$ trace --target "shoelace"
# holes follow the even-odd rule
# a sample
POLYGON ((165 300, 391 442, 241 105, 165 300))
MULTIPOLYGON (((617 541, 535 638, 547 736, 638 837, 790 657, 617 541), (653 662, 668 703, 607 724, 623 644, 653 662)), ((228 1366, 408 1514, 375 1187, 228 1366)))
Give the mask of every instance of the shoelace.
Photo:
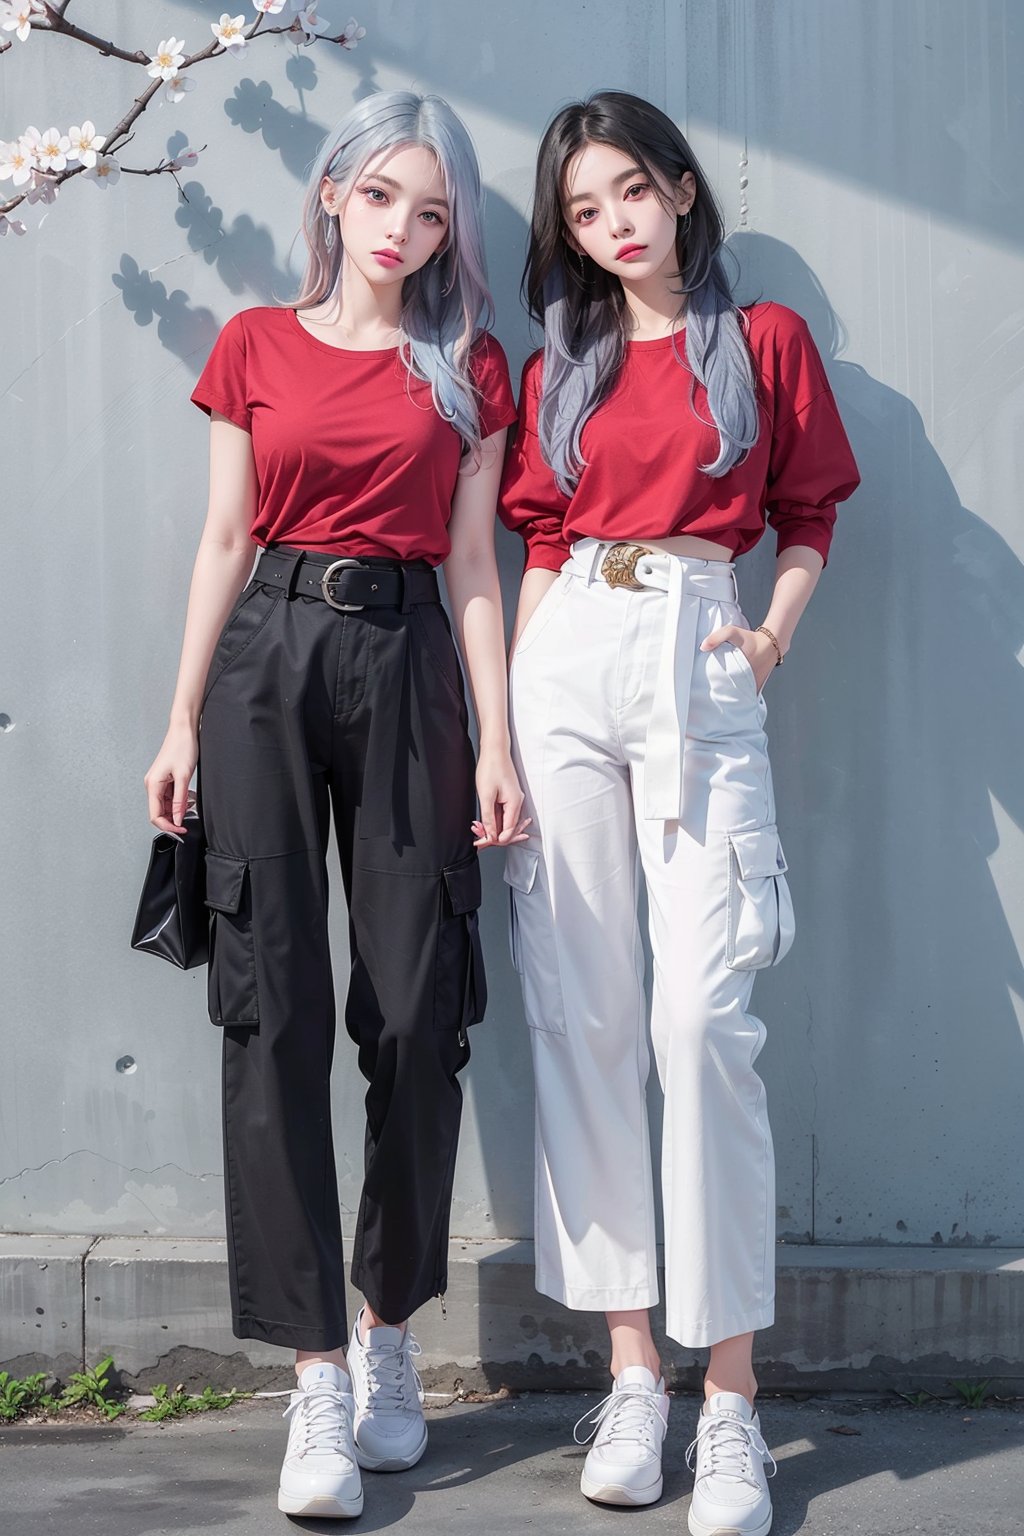
POLYGON ((652 1448, 656 1446, 652 1432, 653 1416, 660 1418, 656 1394, 641 1388, 631 1388, 612 1392, 593 1409, 584 1414, 574 1426, 573 1437, 577 1444, 587 1444, 601 1429, 606 1439, 613 1440, 617 1437, 633 1440, 639 1439, 652 1448), (578 1431, 588 1421, 593 1426, 581 1440, 578 1431))
POLYGON ((296 1412, 299 1428, 295 1450, 298 1455, 317 1454, 329 1455, 338 1454, 347 1455, 348 1411, 343 1395, 332 1386, 325 1383, 296 1395, 282 1414, 285 1419, 296 1412))
POLYGON ((761 1435, 752 1423, 735 1418, 718 1415, 700 1416, 697 1435, 688 1448, 686 1454, 686 1465, 693 1469, 695 1452, 702 1456, 706 1453, 709 1465, 697 1475, 725 1475, 756 1488, 760 1486, 753 1467, 752 1453, 757 1451, 765 1465, 769 1467, 768 1476, 774 1476, 777 1466, 761 1435))
MULTIPOLYGON (((365 1347, 370 1405, 373 1409, 388 1410, 401 1410, 411 1407, 409 1392, 409 1374, 406 1369, 406 1355, 414 1357, 422 1354, 421 1347, 412 1335, 407 1335, 405 1343, 398 1349, 375 1350, 365 1347)), ((414 1366, 411 1372, 417 1396, 422 1384, 414 1366)))

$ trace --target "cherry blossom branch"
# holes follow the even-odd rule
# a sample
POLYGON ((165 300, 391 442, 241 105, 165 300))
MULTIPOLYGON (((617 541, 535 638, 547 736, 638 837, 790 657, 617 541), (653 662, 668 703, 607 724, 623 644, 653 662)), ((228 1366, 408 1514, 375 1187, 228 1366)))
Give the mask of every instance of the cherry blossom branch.
MULTIPOLYGON (((180 169, 173 160, 150 168, 121 168, 115 156, 132 138, 131 130, 158 92, 165 89, 170 100, 178 102, 195 84, 184 72, 228 52, 241 56, 254 38, 289 34, 308 43, 326 42, 352 50, 366 31, 352 19, 338 35, 327 36, 328 26, 317 14, 319 0, 252 0, 259 14, 248 27, 243 27, 243 16, 231 18, 226 11, 214 28, 214 40, 206 47, 186 57, 176 37, 161 43, 156 54, 124 48, 65 19, 72 0, 0 0, 0 26, 24 42, 31 32, 51 32, 127 63, 146 66, 153 79, 109 134, 98 134, 90 121, 64 135, 55 127, 42 134, 31 128, 14 143, 0 143, 0 181, 13 177, 15 187, 26 186, 0 205, 0 236, 12 229, 23 234, 25 224, 5 217, 25 201, 53 203, 59 186, 83 173, 105 185, 113 184, 122 170, 132 175, 156 175, 180 169), (272 25, 266 20, 289 5, 292 11, 286 23, 272 25)), ((0 56, 13 46, 14 38, 0 43, 0 56)))

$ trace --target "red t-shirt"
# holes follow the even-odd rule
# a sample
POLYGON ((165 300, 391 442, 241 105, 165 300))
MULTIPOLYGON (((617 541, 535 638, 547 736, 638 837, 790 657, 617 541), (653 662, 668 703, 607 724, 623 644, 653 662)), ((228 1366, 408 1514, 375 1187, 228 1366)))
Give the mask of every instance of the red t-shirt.
MULTIPOLYGON (((250 537, 260 545, 278 542, 324 552, 443 562, 451 549, 447 530, 462 450, 460 435, 435 410, 429 386, 409 373, 395 348, 357 352, 333 347, 308 333, 291 309, 262 307, 240 312, 224 326, 191 397, 206 413, 216 411, 251 433, 258 480, 258 506, 250 537)), ((511 424, 516 414, 506 358, 501 345, 489 334, 480 335, 471 352, 471 375, 479 396, 480 433, 482 440, 511 424)))
MULTIPOLYGON (((851 495, 859 483, 858 471, 819 355, 803 318, 781 304, 766 302, 745 309, 763 428, 744 460, 718 479, 698 468, 717 459, 720 438, 711 421, 705 389, 698 384, 690 403, 692 376, 673 351, 673 338, 628 342, 624 363, 612 390, 588 420, 580 440, 586 463, 571 499, 563 495, 542 456, 537 433, 538 398, 542 385, 542 352, 533 353, 523 368, 517 435, 506 461, 499 504, 501 520, 525 539, 528 566, 560 570, 574 539, 633 541, 686 534, 725 544, 738 556, 758 543, 767 522, 777 531, 779 550, 796 545, 810 546, 827 558, 837 502, 851 495)), ((677 350, 685 357, 682 333, 676 335, 677 350)))

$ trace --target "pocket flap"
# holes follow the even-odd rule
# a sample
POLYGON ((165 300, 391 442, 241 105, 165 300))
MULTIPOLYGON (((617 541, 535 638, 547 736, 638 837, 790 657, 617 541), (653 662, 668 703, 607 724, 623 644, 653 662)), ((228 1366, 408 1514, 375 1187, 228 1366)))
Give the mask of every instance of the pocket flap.
POLYGON ((539 851, 523 845, 513 845, 506 850, 506 857, 504 879, 507 884, 522 893, 527 894, 531 891, 535 883, 540 856, 539 851))
POLYGON ((481 875, 478 856, 474 854, 471 859, 461 864, 445 868, 443 874, 453 914, 458 915, 474 911, 480 908, 482 897, 481 875))
POLYGON ((216 910, 233 914, 238 912, 241 904, 245 873, 248 867, 248 861, 208 850, 206 854, 206 905, 216 910))
POLYGON ((728 838, 737 862, 740 876, 743 880, 775 876, 786 872, 787 863, 782 850, 776 825, 767 825, 750 831, 729 833, 728 838))

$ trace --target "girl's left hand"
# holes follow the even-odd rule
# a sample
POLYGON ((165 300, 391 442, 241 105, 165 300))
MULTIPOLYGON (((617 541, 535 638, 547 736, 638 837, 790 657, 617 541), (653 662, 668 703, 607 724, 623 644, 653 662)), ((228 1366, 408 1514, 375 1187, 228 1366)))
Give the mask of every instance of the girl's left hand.
POLYGON ((725 641, 742 651, 752 669, 759 694, 778 661, 775 646, 765 634, 731 625, 714 630, 701 644, 700 649, 706 652, 713 651, 725 641))
POLYGON ((525 841, 532 818, 520 820, 524 796, 508 751, 481 749, 477 765, 476 784, 482 817, 471 824, 477 849, 504 846, 525 841))

